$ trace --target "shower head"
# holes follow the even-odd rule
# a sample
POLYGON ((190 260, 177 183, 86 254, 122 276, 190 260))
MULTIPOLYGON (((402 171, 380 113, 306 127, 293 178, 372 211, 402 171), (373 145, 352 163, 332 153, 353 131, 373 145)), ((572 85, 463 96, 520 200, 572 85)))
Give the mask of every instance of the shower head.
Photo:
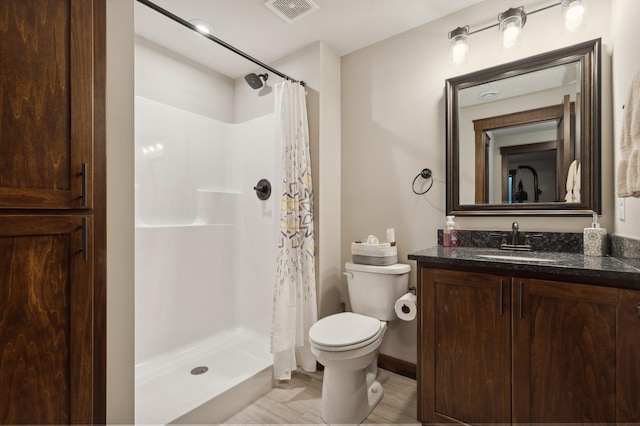
POLYGON ((246 82, 250 85, 250 87, 254 89, 258 89, 262 87, 263 86, 263 82, 262 80, 266 81, 268 79, 268 75, 267 73, 258 75, 254 73, 250 73, 252 74, 247 74, 245 77, 246 82))

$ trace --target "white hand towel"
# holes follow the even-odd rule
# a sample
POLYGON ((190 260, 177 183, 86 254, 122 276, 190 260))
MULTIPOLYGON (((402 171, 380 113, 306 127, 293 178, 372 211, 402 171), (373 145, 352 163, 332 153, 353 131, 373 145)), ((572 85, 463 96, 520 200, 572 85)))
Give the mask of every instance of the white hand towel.
POLYGON ((578 161, 576 166, 574 178, 573 195, 573 202, 578 203, 582 202, 581 201, 581 165, 578 161))
POLYGON ((620 159, 617 170, 617 195, 620 197, 627 197, 631 196, 640 197, 640 71, 635 76, 631 85, 628 101, 625 107, 620 146, 620 159))
POLYGON ((575 183, 576 166, 576 159, 570 165, 567 175, 566 186, 566 191, 565 202, 574 202, 574 196, 573 192, 575 183))

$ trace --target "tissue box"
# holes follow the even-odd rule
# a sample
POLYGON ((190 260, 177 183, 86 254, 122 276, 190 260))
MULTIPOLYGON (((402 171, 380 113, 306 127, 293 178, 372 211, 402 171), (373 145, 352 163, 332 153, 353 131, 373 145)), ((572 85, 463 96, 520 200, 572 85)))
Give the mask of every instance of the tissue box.
POLYGON ((351 246, 352 262, 358 264, 362 264, 380 266, 386 266, 394 264, 398 262, 396 243, 388 243, 372 244, 364 242, 354 242, 351 246))

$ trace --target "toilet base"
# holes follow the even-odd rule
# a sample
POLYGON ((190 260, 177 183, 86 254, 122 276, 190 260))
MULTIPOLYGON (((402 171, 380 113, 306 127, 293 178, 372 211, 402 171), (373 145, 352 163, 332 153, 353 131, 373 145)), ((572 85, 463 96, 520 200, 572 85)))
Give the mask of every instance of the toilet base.
POLYGON ((330 425, 347 424, 360 424, 366 418, 379 402, 383 395, 383 386, 376 380, 377 374, 377 363, 375 359, 368 367, 352 370, 325 366, 322 392, 321 415, 324 422, 330 425))

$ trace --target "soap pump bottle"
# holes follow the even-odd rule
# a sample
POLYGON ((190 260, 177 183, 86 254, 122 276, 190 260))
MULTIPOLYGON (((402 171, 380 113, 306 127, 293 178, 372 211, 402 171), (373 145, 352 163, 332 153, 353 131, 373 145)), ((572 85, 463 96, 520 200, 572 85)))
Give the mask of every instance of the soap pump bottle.
POLYGON ((583 233, 583 250, 585 256, 605 256, 606 252, 606 248, 607 236, 605 228, 601 228, 598 222, 598 214, 593 212, 593 219, 590 228, 584 228, 583 233))
POLYGON ((446 216, 446 224, 443 230, 443 247, 458 247, 458 237, 457 232, 455 229, 455 225, 454 220, 455 216, 446 216))

